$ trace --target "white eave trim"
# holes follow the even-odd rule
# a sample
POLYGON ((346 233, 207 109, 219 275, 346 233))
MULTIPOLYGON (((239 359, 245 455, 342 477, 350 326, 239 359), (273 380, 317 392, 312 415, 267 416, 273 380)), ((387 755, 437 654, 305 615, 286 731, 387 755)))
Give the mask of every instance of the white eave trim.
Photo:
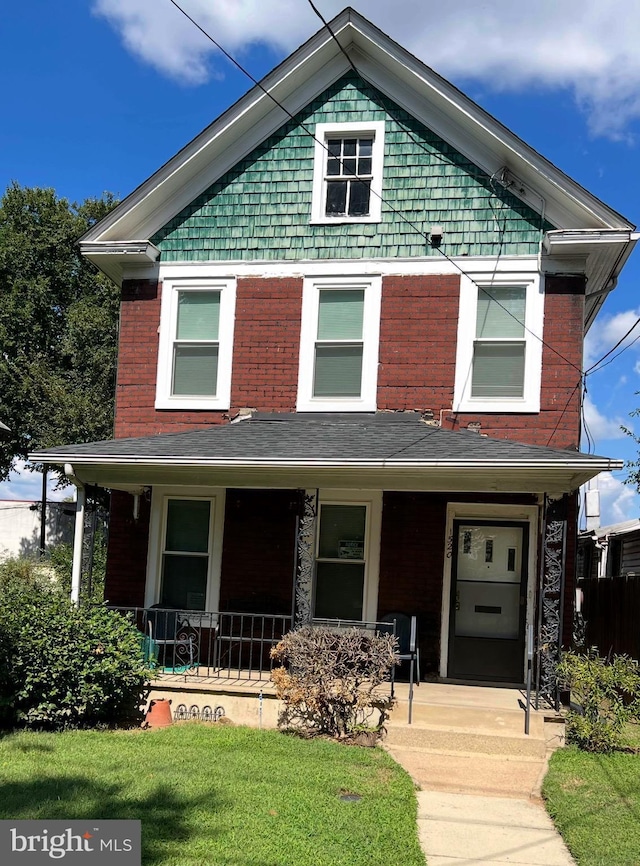
POLYGON ((307 460, 279 459, 249 460, 238 458, 159 457, 155 458, 128 456, 107 457, 96 455, 56 455, 54 451, 46 454, 29 454, 29 459, 37 462, 64 463, 71 461, 75 465, 88 465, 108 467, 123 466, 142 466, 225 467, 234 467, 246 469, 263 468, 292 468, 353 469, 424 470, 483 471, 488 469, 558 471, 569 469, 576 470, 611 471, 623 469, 623 460, 605 458, 593 459, 568 458, 564 460, 537 461, 533 460, 449 460, 445 461, 379 460, 307 460))
POLYGON ((640 239, 640 232, 617 229, 563 229, 547 231, 544 237, 544 249, 547 254, 552 255, 557 253, 570 254, 588 252, 596 246, 601 245, 614 245, 634 243, 640 239))
POLYGON ((128 264, 135 263, 146 264, 155 262, 160 254, 160 250, 148 240, 130 240, 126 241, 80 241, 81 254, 93 260, 105 257, 121 259, 128 264))

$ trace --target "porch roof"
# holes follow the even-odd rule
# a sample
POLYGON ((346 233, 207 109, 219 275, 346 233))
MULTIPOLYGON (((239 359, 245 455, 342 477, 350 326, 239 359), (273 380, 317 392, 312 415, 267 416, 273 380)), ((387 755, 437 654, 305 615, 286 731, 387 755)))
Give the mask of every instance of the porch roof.
POLYGON ((259 414, 228 424, 215 424, 196 430, 137 438, 127 438, 52 448, 32 453, 29 458, 39 463, 67 464, 67 472, 85 483, 133 491, 152 484, 283 487, 342 487, 417 490, 560 492, 571 490, 603 471, 622 468, 622 461, 487 437, 474 432, 446 430, 424 421, 418 413, 380 413, 371 415, 259 414))

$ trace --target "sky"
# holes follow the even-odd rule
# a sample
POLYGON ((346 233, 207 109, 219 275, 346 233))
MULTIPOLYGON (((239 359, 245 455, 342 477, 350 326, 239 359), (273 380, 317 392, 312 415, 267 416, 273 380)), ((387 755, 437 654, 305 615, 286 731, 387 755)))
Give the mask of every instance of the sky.
MULTIPOLYGON (((0 191, 14 180, 22 185, 51 187, 74 202, 109 191, 122 198, 134 189, 246 91, 252 83, 217 52, 210 42, 167 0, 34 0, 6 5, 1 18, 0 86, 3 97, 3 117, 0 123, 0 191)), ((551 161, 634 224, 640 222, 640 3, 594 0, 530 0, 526 5, 507 0, 454 0, 430 7, 422 0, 353 0, 352 6, 454 84, 551 161)), ((179 0, 184 8, 258 79, 322 26, 307 0, 179 0)), ((623 424, 640 434, 640 420, 629 416, 640 403, 640 338, 640 325, 620 347, 622 354, 586 378, 585 417, 590 436, 583 441, 583 450, 628 461, 638 458, 638 444, 620 429, 623 424)), ((587 338, 584 370, 600 359, 640 317, 640 249, 632 257, 587 338)), ((599 477, 603 525, 640 517, 640 496, 626 483, 627 469, 599 477)), ((37 474, 20 472, 0 486, 0 498, 38 499, 41 481, 37 474)), ((345 1, 313 0, 326 20, 342 9, 345 1)))

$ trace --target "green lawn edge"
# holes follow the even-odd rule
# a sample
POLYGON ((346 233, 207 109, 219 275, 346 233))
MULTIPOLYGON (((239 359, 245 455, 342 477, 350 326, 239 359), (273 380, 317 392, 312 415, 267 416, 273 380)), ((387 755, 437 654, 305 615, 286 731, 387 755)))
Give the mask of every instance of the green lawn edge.
POLYGON ((425 862, 418 840, 415 787, 409 775, 380 748, 365 749, 319 740, 306 741, 274 731, 189 723, 151 731, 78 731, 58 733, 13 733, 0 738, 1 793, 0 819, 142 819, 143 866, 329 866, 424 866, 425 862), (341 800, 343 793, 359 794, 361 800, 341 800))

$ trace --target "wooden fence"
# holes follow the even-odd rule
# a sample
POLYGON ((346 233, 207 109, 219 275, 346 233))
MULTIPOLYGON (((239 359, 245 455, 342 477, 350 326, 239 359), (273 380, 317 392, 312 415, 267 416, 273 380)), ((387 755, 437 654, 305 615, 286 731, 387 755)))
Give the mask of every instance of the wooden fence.
POLYGON ((626 654, 640 661, 640 575, 636 576, 620 576, 609 578, 584 580, 580 582, 579 587, 583 592, 583 615, 586 622, 586 646, 597 646, 600 654, 606 656, 610 654, 626 654))

